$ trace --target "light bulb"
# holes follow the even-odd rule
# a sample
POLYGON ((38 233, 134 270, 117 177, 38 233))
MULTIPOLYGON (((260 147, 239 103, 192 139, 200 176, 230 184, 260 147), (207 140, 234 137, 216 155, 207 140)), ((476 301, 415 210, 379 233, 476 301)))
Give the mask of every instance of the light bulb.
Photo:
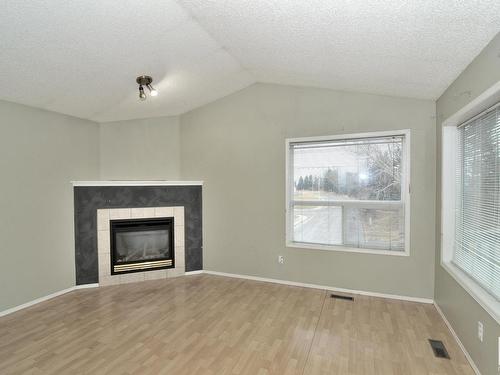
POLYGON ((144 101, 145 99, 146 101, 146 95, 142 86, 139 86, 139 96, 140 100, 144 101))
POLYGON ((158 91, 156 89, 155 90, 151 84, 148 84, 147 86, 150 92, 150 94, 152 97, 156 97, 158 95, 158 91))

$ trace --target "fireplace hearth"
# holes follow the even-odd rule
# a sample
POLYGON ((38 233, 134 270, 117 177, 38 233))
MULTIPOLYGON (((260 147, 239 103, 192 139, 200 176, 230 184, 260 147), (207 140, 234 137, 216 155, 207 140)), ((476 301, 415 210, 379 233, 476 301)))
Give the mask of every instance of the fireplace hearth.
POLYGON ((138 272, 171 268, 175 267, 174 217, 115 220, 110 220, 110 245, 111 275, 138 272))

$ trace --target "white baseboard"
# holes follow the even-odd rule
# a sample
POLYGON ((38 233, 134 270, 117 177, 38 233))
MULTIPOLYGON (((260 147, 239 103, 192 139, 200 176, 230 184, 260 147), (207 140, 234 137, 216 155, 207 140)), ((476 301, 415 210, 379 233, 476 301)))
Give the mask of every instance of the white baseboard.
POLYGON ((74 286, 69 288, 65 289, 36 299, 20 305, 11 308, 6 310, 0 311, 0 317, 13 313, 20 310, 34 305, 53 298, 61 295, 65 294, 74 290, 74 286))
POLYGON ((99 284, 97 283, 93 283, 89 284, 85 284, 77 285, 73 288, 76 290, 81 289, 94 288, 99 287, 99 284))
POLYGON ((434 305, 436 309, 445 323, 457 343, 461 349, 476 375, 481 375, 480 371, 479 370, 475 364, 473 360, 464 346, 456 333, 437 303, 435 302, 434 301, 434 305))
POLYGON ((373 292, 356 290, 313 284, 305 283, 276 279, 253 276, 219 272, 217 271, 203 270, 203 273, 222 276, 245 279, 257 281, 268 282, 286 285, 318 289, 326 290, 345 293, 362 295, 383 298, 430 304, 434 303, 433 299, 418 297, 405 296, 373 292))
POLYGON ((94 284, 88 284, 78 285, 47 295, 25 303, 8 309, 6 310, 0 311, 0 317, 10 314, 23 309, 37 304, 56 297, 70 292, 75 290, 99 287, 99 283, 94 284))
POLYGON ((187 276, 192 275, 196 275, 204 273, 204 271, 202 270, 198 270, 194 271, 191 271, 185 272, 186 277, 187 276))

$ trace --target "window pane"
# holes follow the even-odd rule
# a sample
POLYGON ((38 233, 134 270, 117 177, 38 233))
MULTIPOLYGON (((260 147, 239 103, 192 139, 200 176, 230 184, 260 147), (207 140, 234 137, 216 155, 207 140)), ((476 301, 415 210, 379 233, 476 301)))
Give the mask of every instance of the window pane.
POLYGON ((458 128, 457 147, 456 186, 455 247, 454 251, 453 262, 500 301, 500 110, 497 108, 458 128))
POLYGON ((404 173, 405 135, 386 136, 378 137, 358 138, 353 137, 342 140, 297 141, 290 144, 289 190, 291 194, 289 203, 290 213, 294 217, 289 217, 291 240, 297 242, 379 250, 405 251, 405 210, 402 185, 405 179, 404 173))
POLYGON ((397 201, 401 200, 402 165, 402 155, 403 137, 391 137, 389 138, 376 138, 364 140, 351 140, 326 142, 319 144, 298 144, 292 145, 293 159, 293 188, 295 200, 368 200, 397 201))
POLYGON ((298 242, 332 245, 342 245, 342 208, 337 206, 302 206, 298 205, 293 208, 293 241, 298 242))
POLYGON ((379 209, 355 208, 345 208, 346 221, 345 230, 345 245, 361 248, 378 249, 400 251, 404 251, 404 209, 398 209, 391 210, 383 209, 379 209))

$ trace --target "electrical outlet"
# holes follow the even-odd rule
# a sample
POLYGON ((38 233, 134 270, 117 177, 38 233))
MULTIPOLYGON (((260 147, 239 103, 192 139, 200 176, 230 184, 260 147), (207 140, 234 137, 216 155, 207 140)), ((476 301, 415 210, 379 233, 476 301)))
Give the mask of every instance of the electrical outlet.
POLYGON ((483 341, 483 336, 484 330, 483 323, 480 321, 478 321, 478 329, 477 334, 478 338, 482 343, 483 341))
POLYGON ((278 263, 280 264, 284 264, 284 256, 280 256, 282 255, 278 256, 278 263))

